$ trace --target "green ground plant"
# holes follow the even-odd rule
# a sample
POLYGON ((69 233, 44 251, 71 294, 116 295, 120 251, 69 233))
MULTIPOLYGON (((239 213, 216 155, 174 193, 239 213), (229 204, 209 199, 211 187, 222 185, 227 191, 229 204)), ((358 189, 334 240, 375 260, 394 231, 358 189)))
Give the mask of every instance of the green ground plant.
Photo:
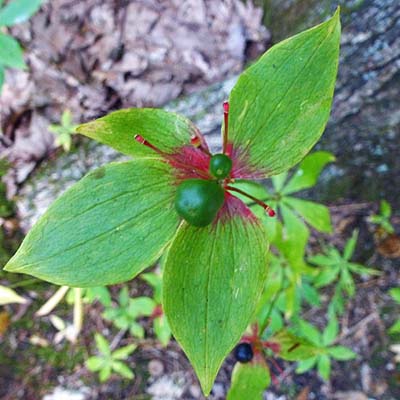
MULTIPOLYGON (((331 19, 276 45, 241 75, 223 108, 222 153, 212 154, 199 130, 183 116, 156 109, 130 109, 118 111, 78 127, 77 131, 132 157, 131 161, 109 164, 91 172, 56 201, 30 231, 18 251, 5 267, 9 272, 27 273, 55 284, 82 288, 103 286, 127 281, 139 275, 162 256, 162 278, 147 274, 141 277, 153 287, 154 299, 147 297, 130 298, 126 285, 120 290, 118 304, 107 305, 103 315, 117 327, 130 332, 135 337, 144 338, 144 331, 137 318, 165 318, 174 337, 183 348, 199 378, 204 394, 208 395, 223 361, 238 342, 248 343, 251 352, 247 366, 235 366, 231 399, 246 386, 241 376, 249 376, 250 367, 256 369, 259 380, 253 384, 258 396, 269 383, 270 370, 267 363, 279 359, 304 362, 314 358, 322 376, 327 378, 331 357, 344 357, 336 347, 331 320, 323 333, 311 341, 299 327, 311 326, 301 319, 302 304, 320 304, 319 292, 313 285, 313 279, 320 274, 320 268, 308 265, 306 251, 311 228, 324 233, 332 232, 329 210, 325 206, 294 196, 295 192, 309 188, 315 184, 323 167, 334 159, 330 153, 318 152, 304 158, 321 136, 329 117, 337 71, 340 34, 339 10, 331 19), (272 188, 268 189, 256 182, 272 177, 272 188), (301 161, 299 168, 290 176, 287 171, 301 161)), ((112 370, 127 377, 133 375, 121 365, 118 350, 112 352, 108 343, 99 333, 95 335, 101 356, 88 359, 87 368, 100 373, 100 380, 108 379, 112 370)))
POLYGON ((26 21, 34 14, 38 11, 43 0, 10 0, 4 5, 4 0, 0 0, 0 81, 0 93, 4 82, 5 69, 8 68, 25 69, 26 65, 23 56, 23 52, 20 43, 5 31, 15 25, 26 21))
POLYGON ((71 148, 72 144, 72 136, 77 132, 75 132, 77 125, 73 123, 73 118, 72 114, 69 110, 65 110, 62 114, 60 124, 53 124, 49 125, 49 131, 53 133, 56 138, 55 142, 56 146, 61 146, 65 152, 69 152, 71 148))

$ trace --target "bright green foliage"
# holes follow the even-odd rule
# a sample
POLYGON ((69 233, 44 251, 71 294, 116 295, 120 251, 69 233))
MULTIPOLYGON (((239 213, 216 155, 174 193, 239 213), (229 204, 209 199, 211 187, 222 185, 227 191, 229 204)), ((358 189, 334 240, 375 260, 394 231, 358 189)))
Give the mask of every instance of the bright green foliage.
MULTIPOLYGON (((0 93, 4 80, 4 71, 6 67, 22 69, 26 67, 23 57, 23 53, 20 44, 12 37, 3 33, 2 27, 9 27, 18 23, 24 22, 32 16, 39 8, 43 0, 10 0, 5 6, 0 9, 0 93)), ((1 0, 0 6, 1 8, 3 2, 1 0)))
POLYGON ((99 353, 99 355, 90 357, 86 362, 86 367, 93 372, 98 372, 100 381, 103 382, 109 378, 112 372, 114 372, 125 378, 130 380, 134 378, 134 374, 133 372, 124 361, 133 353, 137 346, 133 344, 122 347, 114 351, 111 351, 108 341, 100 334, 96 332, 95 339, 99 353))
POLYGON ((262 400, 264 390, 267 389, 270 384, 271 379, 269 370, 267 366, 263 364, 255 362, 244 364, 236 363, 232 375, 231 387, 227 395, 227 400, 241 400, 245 399, 258 400, 262 400))
POLYGON ((301 337, 297 336, 290 332, 285 329, 282 329, 269 338, 268 337, 268 341, 280 344, 280 351, 278 355, 282 359, 290 361, 296 361, 309 359, 310 357, 319 354, 319 348, 309 341, 301 337))
POLYGON ((0 11, 0 26, 10 26, 27 21, 28 19, 38 11, 43 0, 10 0, 0 11))
POLYGON ((182 116, 177 114, 158 109, 149 109, 129 109, 116 111, 104 117, 88 123, 78 126, 77 132, 107 145, 125 154, 137 157, 147 157, 154 158, 155 152, 151 149, 141 144, 134 140, 135 134, 140 134, 153 145, 163 152, 170 153, 176 152, 180 147, 190 144, 190 140, 192 136, 196 135, 197 129, 189 120, 182 116))
POLYGON ((330 310, 340 314, 344 311, 345 292, 351 298, 355 292, 355 284, 353 274, 364 275, 379 275, 380 271, 350 261, 353 255, 356 245, 359 231, 355 230, 352 236, 347 242, 342 255, 335 247, 329 246, 325 249, 324 254, 318 254, 309 258, 309 262, 322 267, 315 279, 314 284, 317 288, 320 288, 336 282, 335 293, 330 305, 330 310))
POLYGON ((241 75, 229 98, 230 104, 229 124, 230 128, 230 140, 247 151, 250 163, 258 173, 262 172, 266 177, 280 173, 299 162, 310 150, 322 134, 329 117, 336 77, 338 62, 340 31, 339 9, 333 17, 326 22, 275 45, 253 65, 241 75))
POLYGON ((4 66, 5 67, 19 68, 22 69, 26 67, 26 65, 23 59, 23 55, 22 50, 19 43, 12 37, 8 35, 4 34, 0 32, 0 63, 2 66, 2 70, 4 66))
MULTIPOLYGON (((317 173, 309 172, 306 160, 301 166, 303 173, 285 186, 286 175, 274 177, 275 189, 285 198, 270 198, 272 207, 277 206, 283 223, 277 221, 272 229, 249 213, 238 201, 229 195, 219 217, 203 228, 194 227, 181 220, 174 207, 179 172, 191 170, 194 151, 186 151, 193 136, 200 138, 196 127, 185 118, 162 110, 146 109, 130 109, 119 111, 78 127, 77 131, 134 158, 131 162, 108 165, 89 174, 58 199, 32 229, 6 268, 10 271, 27 273, 52 282, 81 287, 105 285, 129 280, 154 263, 163 252, 167 252, 163 281, 163 304, 172 332, 194 366, 205 394, 210 392, 216 375, 225 357, 237 343, 254 316, 266 283, 269 238, 290 270, 283 275, 290 285, 279 284, 278 291, 285 291, 278 299, 289 311, 285 316, 295 314, 299 288, 303 291, 299 298, 316 297, 303 275, 311 270, 304 261, 304 252, 309 233, 308 227, 303 221, 322 231, 330 232, 329 213, 325 209, 289 196, 295 190, 307 188, 315 182, 320 170, 331 156, 314 156, 317 173), (181 163, 187 164, 181 171, 173 162, 181 163)), ((301 160, 319 138, 328 118, 337 68, 340 28, 338 11, 334 17, 322 24, 277 45, 244 73, 231 93, 230 141, 240 157, 234 161, 243 165, 243 179, 279 174, 301 160)), ((121 293, 119 310, 111 317, 129 330, 138 315, 149 315, 151 306, 143 313, 145 306, 121 293), (131 310, 129 316, 122 313, 122 309, 131 310)), ((111 352, 103 345, 102 353, 108 356, 106 367, 97 360, 92 362, 91 368, 101 371, 103 379, 110 375, 112 368, 121 374, 123 367, 109 361, 111 352)), ((271 307, 271 314, 283 309, 271 307)))
POLYGON ((376 224, 382 228, 385 231, 390 234, 394 234, 394 228, 390 221, 390 219, 392 212, 391 206, 387 201, 383 200, 382 200, 380 204, 380 214, 373 215, 369 217, 369 221, 374 224, 376 224))
POLYGON ((215 178, 222 179, 228 177, 231 171, 232 167, 232 160, 227 155, 223 154, 216 154, 211 157, 210 162, 209 168, 211 173, 215 178))
POLYGON ((201 229, 184 224, 180 229, 169 251, 164 273, 164 307, 168 317, 173 334, 183 348, 196 371, 205 394, 209 393, 217 373, 224 359, 239 340, 250 321, 261 295, 266 277, 268 248, 263 229, 255 222, 246 220, 236 216, 229 220, 201 229), (240 243, 249 243, 245 247, 240 243))
POLYGON ((27 235, 16 255, 10 260, 5 269, 14 272, 27 272, 32 275, 57 284, 80 287, 97 286, 121 282, 131 279, 158 259, 171 240, 179 223, 179 219, 173 207, 174 189, 172 184, 173 178, 167 165, 156 159, 144 159, 121 163, 113 163, 92 172, 71 188, 54 203, 27 235))
POLYGON ((63 147, 64 151, 68 152, 71 148, 72 142, 72 135, 76 133, 75 130, 78 126, 73 123, 72 113, 68 110, 65 110, 62 115, 60 125, 52 124, 48 128, 50 132, 54 133, 56 136, 55 145, 63 147))
MULTIPOLYGON (((163 346, 167 346, 171 338, 171 330, 164 312, 162 312, 160 316, 156 316, 153 320, 153 329, 155 334, 157 338, 163 346)), ((143 273, 140 277, 148 283, 153 289, 153 300, 162 311, 162 275, 155 273, 143 273)))
POLYGON ((175 206, 176 210, 181 217, 190 224, 197 227, 203 227, 208 225, 213 221, 224 202, 224 191, 222 188, 217 182, 203 179, 188 179, 181 182, 177 188, 175 199, 175 206))
POLYGON ((296 371, 298 373, 303 373, 316 366, 321 377, 325 380, 329 380, 331 368, 331 358, 342 361, 352 359, 356 357, 356 354, 351 350, 343 346, 334 345, 334 343, 337 338, 339 328, 336 316, 332 313, 328 325, 322 333, 316 328, 314 326, 303 320, 299 320, 298 333, 301 335, 314 345, 317 350, 318 348, 318 354, 314 356, 299 362, 296 371))
MULTIPOLYGON (((389 292, 391 296, 395 301, 396 303, 400 304, 400 288, 394 288, 389 291, 389 292)), ((389 333, 394 334, 400 333, 400 319, 394 323, 389 330, 389 333)))
POLYGON ((119 296, 119 305, 116 307, 111 306, 106 308, 103 314, 104 318, 113 322, 116 327, 120 329, 129 330, 132 336, 140 338, 144 338, 144 330, 140 323, 136 320, 140 317, 145 316, 150 316, 153 312, 156 305, 155 301, 148 297, 144 297, 130 298, 129 296, 128 289, 125 287, 121 289, 119 296))

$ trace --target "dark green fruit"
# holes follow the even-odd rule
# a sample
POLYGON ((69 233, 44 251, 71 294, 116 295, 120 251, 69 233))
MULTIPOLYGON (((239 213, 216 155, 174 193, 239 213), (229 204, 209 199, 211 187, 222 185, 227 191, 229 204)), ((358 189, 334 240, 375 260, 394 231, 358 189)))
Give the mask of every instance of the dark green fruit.
POLYGON ((203 227, 211 223, 215 218, 219 210, 222 206, 224 202, 224 191, 220 185, 215 181, 198 179, 189 179, 184 181, 178 186, 175 199, 175 208, 179 215, 190 224, 197 227, 203 227))
POLYGON ((222 179, 228 177, 231 171, 232 167, 232 162, 231 158, 224 154, 216 154, 211 157, 209 166, 209 170, 211 174, 215 177, 219 179, 222 179))
POLYGON ((234 352, 236 360, 241 363, 247 363, 251 361, 253 357, 254 356, 253 351, 251 344, 247 343, 239 343, 241 344, 237 345, 234 352))

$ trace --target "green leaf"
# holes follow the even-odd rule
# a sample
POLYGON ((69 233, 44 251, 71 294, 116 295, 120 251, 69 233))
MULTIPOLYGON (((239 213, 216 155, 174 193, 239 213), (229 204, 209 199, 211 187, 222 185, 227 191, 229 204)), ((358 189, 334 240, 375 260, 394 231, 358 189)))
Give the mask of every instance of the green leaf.
POLYGON ((14 303, 18 303, 22 304, 26 303, 26 299, 25 299, 17 294, 14 290, 5 286, 0 285, 0 305, 10 304, 14 303))
POLYGON ((95 337, 96 344, 100 352, 106 356, 111 354, 110 347, 110 346, 107 340, 101 334, 97 333, 96 332, 95 337))
POLYGON ((12 26, 12 25, 24 22, 30 18, 34 14, 38 11, 43 0, 11 0, 5 7, 0 10, 0 26, 12 26))
POLYGON ((179 224, 179 219, 173 204, 175 189, 174 178, 168 165, 163 162, 154 160, 137 160, 124 163, 113 163, 92 172, 71 188, 55 202, 30 231, 16 254, 5 267, 7 271, 25 273, 57 284, 81 287, 106 285, 129 280, 156 261, 170 242, 179 224))
POLYGON ((318 348, 306 339, 299 337, 284 329, 272 335, 267 341, 278 343, 280 346, 280 350, 279 355, 282 359, 290 361, 307 360, 311 357, 319 353, 319 348, 318 348))
POLYGON ((391 334, 395 334, 400 332, 400 320, 397 321, 390 327, 388 332, 391 334))
POLYGON ((276 175, 271 178, 275 190, 278 194, 280 192, 286 180, 288 174, 289 173, 285 172, 278 175, 276 175))
POLYGON ((265 284, 267 268, 268 245, 263 227, 255 221, 245 219, 240 216, 230 216, 210 226, 203 228, 196 228, 183 223, 170 248, 164 271, 163 304, 173 334, 184 350, 192 364, 198 376, 205 394, 209 394, 217 373, 225 357, 240 339, 247 326, 251 321, 265 284))
POLYGON ((306 222, 319 231, 327 233, 332 233, 332 227, 331 222, 330 213, 329 209, 325 206, 321 204, 292 197, 285 197, 283 201, 295 210, 295 211, 303 217, 306 222))
POLYGON ((187 119, 180 115, 159 109, 144 108, 140 109, 133 108, 121 110, 111 113, 106 116, 91 122, 81 125, 76 128, 77 132, 88 137, 96 140, 101 143, 105 144, 127 155, 146 157, 153 157, 157 155, 155 151, 144 145, 139 143, 135 139, 135 135, 140 134, 155 147, 164 152, 169 153, 175 152, 181 147, 185 145, 189 145, 191 137, 198 133, 197 128, 187 119))
POLYGON ((393 288, 389 290, 389 292, 390 296, 398 303, 400 303, 400 288, 393 288))
POLYGON ((100 370, 99 374, 99 378, 101 382, 105 382, 110 377, 111 373, 111 365, 107 364, 100 370))
POLYGON ((116 372, 123 377, 128 379, 132 379, 134 378, 134 374, 133 372, 127 365, 120 361, 113 361, 112 364, 112 369, 116 372))
POLYGON ((276 245, 281 252, 288 260, 295 269, 296 271, 300 271, 300 267, 303 263, 303 259, 309 236, 309 230, 305 225, 293 212, 290 208, 282 204, 280 208, 283 217, 284 229, 281 242, 275 241, 276 245))
POLYGON ((23 57, 23 53, 19 43, 13 37, 4 34, 0 32, 0 62, 3 66, 22 69, 26 67, 23 57))
POLYGON ((304 320, 299 320, 299 325, 301 332, 302 335, 314 344, 316 345, 320 345, 322 344, 321 335, 317 328, 312 325, 306 321, 304 320))
POLYGON ((111 306, 111 296, 109 290, 105 287, 94 287, 92 288, 87 288, 85 294, 85 301, 92 302, 96 300, 98 300, 104 307, 108 307, 111 306))
POLYGON ((270 49, 254 64, 241 75, 230 96, 230 114, 229 119, 230 137, 235 147, 241 151, 249 166, 266 176, 276 175, 287 170, 301 160, 310 150, 321 136, 329 117, 336 77, 339 52, 340 32, 339 9, 333 17, 324 23, 281 42, 270 49))
POLYGON ((313 187, 316 184, 320 174, 326 164, 335 161, 334 155, 328 152, 322 151, 317 151, 307 156, 301 163, 299 167, 293 175, 283 190, 283 194, 289 194, 305 189, 313 187))
POLYGON ((326 346, 330 345, 336 338, 338 334, 339 328, 338 322, 336 316, 332 314, 329 320, 328 326, 326 328, 323 333, 322 340, 323 345, 326 346))
POLYGON ((347 292, 350 297, 353 297, 355 293, 355 284, 352 276, 348 270, 349 269, 342 269, 339 282, 340 286, 347 292))
POLYGON ((354 253, 358 238, 358 229, 354 230, 351 237, 346 243, 345 248, 343 254, 343 258, 346 260, 350 260, 354 253))
POLYGON ((90 371, 94 372, 98 371, 103 368, 104 363, 104 359, 100 357, 95 356, 88 358, 86 362, 86 366, 90 371))
POLYGON ((136 337, 141 339, 144 338, 144 333, 145 333, 144 329, 139 323, 131 322, 129 326, 129 330, 132 336, 136 337))
POLYGON ((135 344, 131 344, 120 348, 116 350, 112 353, 112 358, 115 360, 123 360, 127 359, 129 355, 133 352, 134 352, 137 347, 135 344))
POLYGON ((357 357, 357 356, 358 355, 348 348, 343 346, 335 346, 328 349, 328 353, 335 359, 343 361, 353 359, 357 357))
POLYGON ((165 315, 162 315, 162 316, 155 318, 153 324, 154 333, 156 334, 157 338, 164 347, 168 345, 171 338, 171 330, 165 315))
POLYGON ((262 400, 264 390, 267 389, 270 384, 271 380, 269 369, 266 365, 255 363, 244 364, 236 363, 236 364, 232 373, 232 380, 230 389, 227 395, 227 400, 241 400, 245 399, 258 400, 262 400))
POLYGON ((330 359, 326 354, 325 356, 324 354, 320 356, 318 360, 318 371, 320 375, 323 379, 327 381, 330 377, 331 367, 331 363, 330 359))
POLYGON ((326 266, 318 275, 315 279, 314 281, 315 287, 320 288, 328 285, 335 281, 337 279, 339 272, 339 268, 336 266, 326 266))
POLYGON ((156 304, 153 299, 152 299, 148 297, 139 297, 137 298, 131 299, 129 304, 128 311, 129 314, 134 317, 141 315, 142 316, 150 316, 153 312, 156 305, 156 304))
POLYGON ((313 357, 305 360, 301 360, 298 364, 297 368, 296 369, 296 373, 301 374, 313 368, 315 365, 318 359, 317 357, 313 357))
POLYGON ((380 211, 383 217, 389 218, 391 216, 392 210, 391 206, 386 200, 382 200, 380 204, 380 211))

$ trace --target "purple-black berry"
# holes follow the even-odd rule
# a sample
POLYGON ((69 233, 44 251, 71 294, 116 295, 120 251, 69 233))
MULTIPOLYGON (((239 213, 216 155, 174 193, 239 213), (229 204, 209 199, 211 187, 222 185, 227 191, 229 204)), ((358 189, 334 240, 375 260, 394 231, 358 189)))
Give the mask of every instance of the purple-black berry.
POLYGON ((236 360, 241 363, 247 363, 251 361, 253 357, 253 351, 252 346, 248 343, 240 343, 240 344, 236 346, 234 353, 236 360))

